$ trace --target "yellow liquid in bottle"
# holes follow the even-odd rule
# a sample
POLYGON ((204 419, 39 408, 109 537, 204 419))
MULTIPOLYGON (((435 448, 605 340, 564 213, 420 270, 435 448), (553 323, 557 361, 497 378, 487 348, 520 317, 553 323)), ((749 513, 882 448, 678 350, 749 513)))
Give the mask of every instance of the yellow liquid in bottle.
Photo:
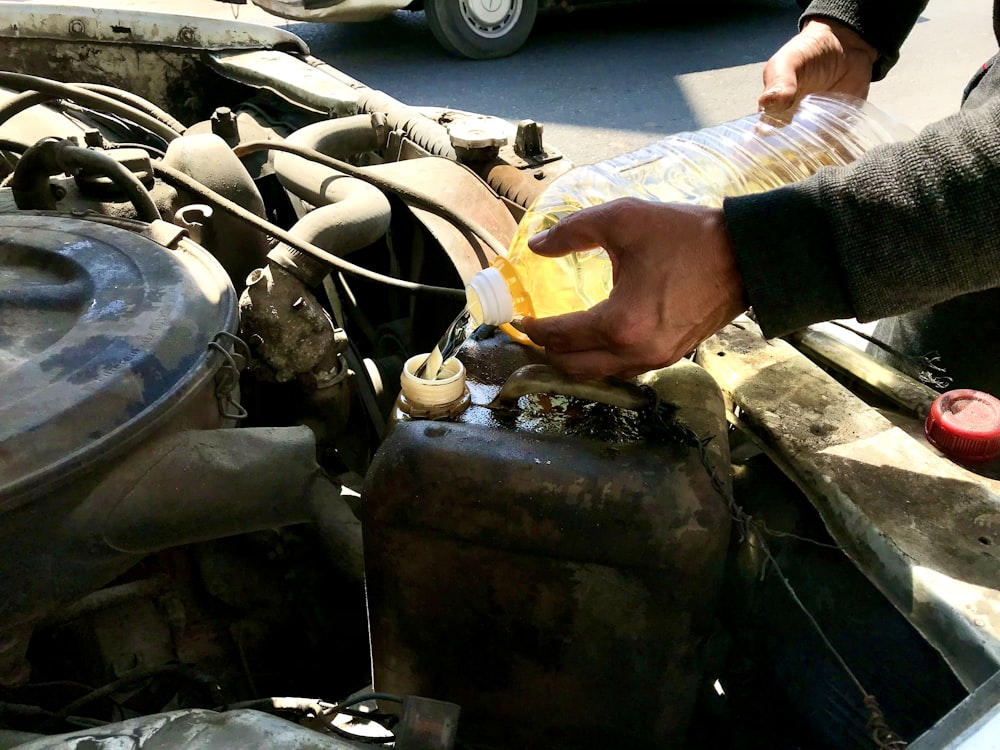
POLYGON ((910 137, 912 132, 887 118, 865 102, 847 97, 807 97, 793 117, 781 120, 762 113, 704 130, 674 135, 650 146, 597 165, 579 168, 559 178, 543 193, 521 221, 506 255, 540 318, 584 310, 606 299, 612 288, 612 266, 607 254, 599 248, 558 258, 539 257, 528 248, 527 240, 578 210, 628 196, 652 201, 721 207, 725 198, 752 194, 781 187, 810 176, 824 166, 846 166, 873 146, 910 137))

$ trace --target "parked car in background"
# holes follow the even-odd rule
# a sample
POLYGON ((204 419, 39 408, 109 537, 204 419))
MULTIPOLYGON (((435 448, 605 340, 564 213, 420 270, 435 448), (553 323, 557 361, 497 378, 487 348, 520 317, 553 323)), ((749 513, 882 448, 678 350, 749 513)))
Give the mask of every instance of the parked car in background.
POLYGON ((310 22, 350 22, 376 20, 400 10, 425 11, 428 24, 437 41, 447 50, 456 55, 472 59, 487 59, 503 57, 515 52, 527 41, 538 13, 557 9, 568 10, 578 6, 610 5, 609 0, 587 0, 571 2, 564 0, 251 0, 257 5, 270 13, 286 19, 310 22))

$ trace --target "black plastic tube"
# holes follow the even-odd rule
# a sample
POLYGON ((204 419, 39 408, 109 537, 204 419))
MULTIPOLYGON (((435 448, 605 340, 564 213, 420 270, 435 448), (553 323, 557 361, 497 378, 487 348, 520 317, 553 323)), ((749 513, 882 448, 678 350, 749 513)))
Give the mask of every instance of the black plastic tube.
POLYGON ((150 222, 161 219, 160 213, 145 187, 134 174, 107 154, 75 145, 72 141, 47 139, 39 142, 25 151, 14 171, 10 184, 16 205, 23 210, 55 210, 57 205, 49 187, 48 177, 81 168, 97 172, 106 176, 128 196, 141 220, 150 222))
POLYGON ((31 144, 8 138, 0 138, 0 151, 5 151, 18 154, 23 154, 27 149, 31 147, 31 144))

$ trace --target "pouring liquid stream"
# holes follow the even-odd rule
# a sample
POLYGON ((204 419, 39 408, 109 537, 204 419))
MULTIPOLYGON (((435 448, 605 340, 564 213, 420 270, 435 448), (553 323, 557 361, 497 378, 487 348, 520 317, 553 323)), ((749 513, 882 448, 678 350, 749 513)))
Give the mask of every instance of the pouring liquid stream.
POLYGON ((419 378, 427 380, 436 380, 444 362, 456 355, 475 326, 472 322, 470 312, 466 307, 450 324, 439 341, 415 374, 419 378))

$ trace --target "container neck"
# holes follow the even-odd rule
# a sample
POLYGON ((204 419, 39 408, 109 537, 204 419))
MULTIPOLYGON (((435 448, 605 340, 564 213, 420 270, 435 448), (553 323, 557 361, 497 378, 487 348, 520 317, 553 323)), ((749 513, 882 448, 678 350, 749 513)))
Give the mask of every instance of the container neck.
POLYGON ((399 407, 406 416, 417 419, 447 419, 457 416, 469 406, 470 396, 466 383, 466 371, 461 361, 453 357, 443 363, 435 380, 418 377, 416 373, 429 355, 421 354, 410 358, 405 363, 401 377, 401 390, 399 407))

